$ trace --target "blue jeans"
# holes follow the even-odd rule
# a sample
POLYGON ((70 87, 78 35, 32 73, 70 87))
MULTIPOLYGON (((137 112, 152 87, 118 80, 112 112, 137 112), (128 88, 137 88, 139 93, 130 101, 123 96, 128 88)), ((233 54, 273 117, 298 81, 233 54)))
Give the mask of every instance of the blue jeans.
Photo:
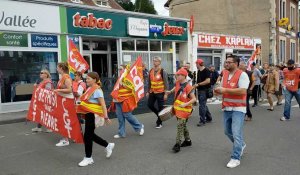
POLYGON ((299 105, 300 108, 300 89, 297 90, 299 91, 293 92, 290 91, 286 89, 284 90, 285 100, 284 112, 283 114, 286 119, 290 119, 291 103, 291 101, 292 99, 294 95, 299 105))
POLYGON ((233 150, 231 156, 232 159, 240 160, 241 156, 242 148, 245 144, 243 137, 243 133, 244 119, 245 113, 237 111, 224 111, 224 116, 223 114, 224 122, 224 128, 225 136, 226 134, 233 144, 233 150))
POLYGON ((122 112, 122 103, 115 103, 116 107, 116 114, 119 122, 119 126, 118 135, 122 137, 124 137, 126 136, 125 127, 125 118, 128 121, 136 132, 139 132, 143 126, 136 118, 136 117, 132 115, 132 112, 122 112))
POLYGON ((206 91, 198 91, 198 97, 199 105, 199 109, 200 123, 206 123, 207 121, 211 121, 212 119, 211 113, 210 112, 206 104, 207 102, 206 91))

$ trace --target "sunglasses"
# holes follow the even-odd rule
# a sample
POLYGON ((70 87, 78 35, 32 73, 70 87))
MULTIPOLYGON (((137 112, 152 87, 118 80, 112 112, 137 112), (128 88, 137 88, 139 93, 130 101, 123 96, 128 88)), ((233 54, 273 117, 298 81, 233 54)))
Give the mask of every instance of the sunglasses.
POLYGON ((229 64, 234 63, 236 62, 230 61, 225 61, 225 64, 229 64))
POLYGON ((46 74, 44 72, 40 72, 40 74, 46 74))

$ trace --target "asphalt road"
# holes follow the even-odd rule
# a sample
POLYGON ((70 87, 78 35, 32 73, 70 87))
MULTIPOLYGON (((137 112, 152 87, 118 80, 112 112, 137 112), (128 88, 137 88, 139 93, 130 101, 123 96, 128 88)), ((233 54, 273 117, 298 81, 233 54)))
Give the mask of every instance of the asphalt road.
POLYGON ((188 125, 193 143, 192 147, 182 149, 179 153, 175 154, 170 150, 175 143, 176 131, 176 120, 174 119, 165 122, 163 128, 158 130, 154 128, 155 118, 151 113, 136 116, 145 126, 145 136, 139 136, 127 125, 127 137, 123 139, 114 139, 113 136, 117 131, 117 121, 114 121, 112 125, 99 128, 96 129, 97 134, 111 142, 117 143, 110 159, 105 158, 104 148, 94 143, 93 158, 95 162, 93 165, 85 167, 78 167, 77 164, 81 161, 84 156, 84 145, 72 143, 70 146, 58 148, 54 146, 60 138, 56 133, 31 133, 31 129, 36 125, 32 123, 17 123, 0 125, 0 175, 101 175, 158 175, 162 174, 171 175, 259 175, 300 175, 300 111, 298 106, 293 101, 292 116, 292 120, 285 122, 278 121, 283 111, 283 106, 276 107, 273 112, 267 111, 268 105, 262 105, 252 109, 254 115, 252 121, 245 124, 245 139, 247 146, 239 167, 232 169, 225 168, 230 158, 230 154, 232 145, 223 133, 223 129, 222 112, 219 104, 215 102, 208 107, 213 115, 213 123, 207 125, 203 127, 197 127, 196 124, 199 119, 197 114, 198 110, 194 110, 193 116, 189 121, 188 125))

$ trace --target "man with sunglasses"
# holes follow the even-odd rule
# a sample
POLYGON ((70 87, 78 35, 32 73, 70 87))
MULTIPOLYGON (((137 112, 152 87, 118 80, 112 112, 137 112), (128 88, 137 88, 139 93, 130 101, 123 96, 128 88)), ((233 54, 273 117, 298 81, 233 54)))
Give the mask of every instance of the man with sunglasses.
POLYGON ((244 117, 246 112, 246 108, 247 90, 250 82, 247 74, 238 68, 240 60, 237 56, 233 55, 229 55, 225 62, 225 69, 223 72, 223 76, 221 82, 221 87, 217 87, 215 90, 215 94, 222 94, 223 96, 222 107, 224 114, 223 113, 225 133, 233 144, 233 148, 230 160, 227 165, 228 168, 234 168, 240 165, 240 160, 246 145, 243 138, 243 133, 244 117))

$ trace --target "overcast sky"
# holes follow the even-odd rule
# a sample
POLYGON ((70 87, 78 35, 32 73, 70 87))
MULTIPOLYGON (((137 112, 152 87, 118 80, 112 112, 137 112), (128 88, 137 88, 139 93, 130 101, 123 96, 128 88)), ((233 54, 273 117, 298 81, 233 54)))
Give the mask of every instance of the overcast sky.
MULTIPOLYGON (((169 16, 168 9, 167 11, 164 7, 164 4, 168 1, 166 0, 152 0, 152 1, 154 4, 155 8, 159 15, 168 16, 169 16)), ((133 2, 135 2, 135 0, 130 0, 133 2)))

